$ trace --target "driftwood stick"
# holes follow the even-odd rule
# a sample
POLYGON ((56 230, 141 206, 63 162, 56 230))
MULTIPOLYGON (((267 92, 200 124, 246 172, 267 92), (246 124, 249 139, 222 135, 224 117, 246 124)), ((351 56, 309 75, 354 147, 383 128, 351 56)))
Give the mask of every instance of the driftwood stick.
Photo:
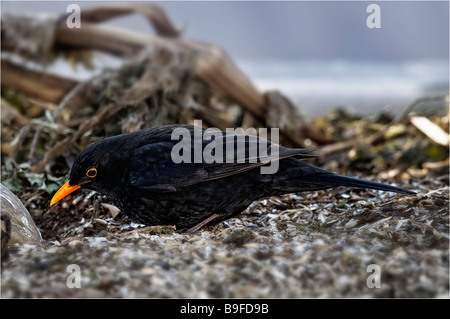
POLYGON ((92 49, 106 52, 120 56, 131 56, 136 54, 146 46, 158 41, 161 38, 152 37, 147 35, 109 26, 104 26, 91 23, 83 23, 82 28, 76 29, 67 28, 65 21, 60 23, 56 26, 55 39, 55 46, 60 46, 81 49, 92 49))
POLYGON ((122 56, 134 55, 147 46, 167 49, 174 51, 186 50, 195 52, 197 57, 195 61, 194 69, 197 76, 216 90, 225 94, 233 99, 257 117, 264 118, 266 110, 263 95, 258 91, 247 77, 237 67, 224 51, 215 46, 178 39, 169 39, 151 36, 116 28, 87 23, 83 23, 83 27, 79 29, 70 29, 63 23, 59 23, 55 37, 55 43, 60 45, 88 49, 95 49, 122 56))
POLYGON ((91 22, 95 23, 102 22, 118 17, 135 13, 142 14, 150 23, 154 27, 157 34, 164 37, 177 37, 180 35, 178 30, 173 25, 170 20, 162 9, 156 5, 136 3, 130 3, 126 4, 112 4, 96 8, 84 9, 82 15, 82 22, 91 22))
MULTIPOLYGON (((71 46, 87 48, 87 43, 93 48, 120 55, 133 55, 144 48, 144 44, 158 48, 163 48, 173 51, 184 50, 194 52, 196 57, 194 67, 195 74, 202 80, 213 88, 231 98, 257 118, 266 120, 267 104, 264 95, 260 93, 249 79, 239 69, 223 50, 211 45, 179 39, 167 39, 154 37, 118 29, 90 24, 84 24, 82 29, 69 29, 64 25, 59 26, 56 35, 56 41, 66 46, 71 46)), ((327 143, 331 142, 300 120, 296 125, 289 129, 282 129, 281 133, 297 146, 304 146, 305 135, 320 143, 327 143)))
MULTIPOLYGON (((177 32, 163 12, 158 12, 157 7, 147 6, 138 4, 124 6, 118 5, 101 8, 85 10, 83 14, 82 27, 71 29, 67 27, 64 13, 55 25, 54 36, 54 46, 63 49, 71 48, 80 49, 94 49, 122 56, 134 56, 146 47, 152 47, 177 52, 183 51, 191 53, 194 73, 197 77, 217 91, 235 101, 245 110, 249 112, 255 117, 267 121, 268 107, 264 95, 260 93, 246 75, 242 73, 225 51, 213 45, 180 39, 177 32), (134 12, 144 14, 156 29, 157 34, 162 35, 157 37, 106 26, 99 25, 93 22, 100 22, 134 12)), ((298 146, 304 146, 303 142, 307 137, 319 143, 328 142, 311 129, 307 122, 295 121, 296 125, 284 129, 279 126, 283 135, 298 146)), ((66 87, 62 96, 60 90, 53 91, 36 89, 34 93, 44 99, 60 102, 62 97, 67 94, 68 90, 66 87), (42 97, 42 92, 48 95, 42 97)), ((7 43, 2 42, 3 48, 8 48, 7 43)), ((19 79, 15 79, 14 85, 18 86, 19 79)), ((31 82, 37 88, 34 78, 31 82)), ((70 88, 74 87, 75 83, 71 83, 70 88)), ((25 91, 32 91, 30 87, 25 91)), ((8 28, 7 24, 1 27, 8 28)), ((44 85, 48 88, 52 86, 44 85)))
POLYGON ((211 126, 217 128, 221 130, 225 130, 228 128, 232 127, 232 122, 222 116, 221 117, 221 113, 215 111, 204 107, 201 108, 193 110, 193 115, 203 120, 211 126))
POLYGON ((250 112, 255 116, 261 119, 265 119, 266 107, 264 97, 256 88, 253 84, 237 67, 225 52, 219 48, 208 45, 193 43, 182 43, 197 51, 198 57, 195 67, 195 72, 197 76, 217 90, 224 93, 232 98, 245 109, 250 112))
MULTIPOLYGON (((43 100, 52 103, 59 103, 77 83, 76 81, 49 74, 44 73, 28 69, 18 65, 2 60, 1 63, 1 84, 27 94, 28 96, 43 100)), ((81 103, 84 99, 79 94, 71 99, 72 103, 81 103)))

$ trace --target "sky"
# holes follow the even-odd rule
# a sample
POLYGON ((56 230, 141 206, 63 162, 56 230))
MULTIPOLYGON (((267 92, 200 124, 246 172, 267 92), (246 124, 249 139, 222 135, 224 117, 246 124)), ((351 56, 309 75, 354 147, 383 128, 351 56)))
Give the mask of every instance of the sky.
MULTIPOLYGON (((164 8, 175 25, 184 31, 184 37, 207 42, 221 46, 232 56, 239 59, 280 59, 284 60, 313 59, 336 59, 397 61, 427 59, 449 59, 449 3, 445 1, 401 1, 397 2, 339 1, 330 2, 318 1, 284 1, 280 2, 266 1, 159 1, 155 3, 164 8), (370 14, 365 11, 372 2, 378 4, 381 11, 381 29, 368 29, 366 22, 367 18, 370 14)), ((108 2, 78 1, 63 2, 59 1, 1 1, 2 10, 32 13, 63 13, 69 3, 77 3, 83 8, 101 5, 108 2)), ((144 18, 135 15, 117 19, 110 23, 146 32, 152 32, 144 18)))

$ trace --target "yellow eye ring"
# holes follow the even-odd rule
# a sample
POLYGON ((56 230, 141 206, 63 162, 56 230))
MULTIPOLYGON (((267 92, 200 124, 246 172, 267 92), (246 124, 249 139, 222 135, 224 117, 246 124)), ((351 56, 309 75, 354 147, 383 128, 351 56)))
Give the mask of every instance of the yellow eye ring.
POLYGON ((92 178, 96 177, 97 173, 97 172, 96 168, 90 168, 86 173, 87 176, 91 178, 92 178))

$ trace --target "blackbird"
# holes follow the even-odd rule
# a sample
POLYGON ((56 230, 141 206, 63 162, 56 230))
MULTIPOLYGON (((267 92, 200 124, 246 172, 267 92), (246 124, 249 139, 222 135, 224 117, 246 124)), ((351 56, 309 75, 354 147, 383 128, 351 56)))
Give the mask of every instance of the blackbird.
POLYGON ((338 175, 306 163, 302 159, 313 157, 310 150, 295 148, 286 148, 274 142, 260 137, 237 134, 233 132, 212 131, 192 125, 168 125, 102 139, 89 145, 82 150, 72 168, 69 180, 60 188, 51 201, 51 206, 80 187, 100 192, 107 196, 119 209, 133 220, 148 225, 174 225, 179 229, 197 230, 207 224, 215 224, 239 214, 255 200, 265 197, 290 193, 325 189, 341 186, 367 188, 413 195, 413 192, 389 185, 356 178, 338 175))

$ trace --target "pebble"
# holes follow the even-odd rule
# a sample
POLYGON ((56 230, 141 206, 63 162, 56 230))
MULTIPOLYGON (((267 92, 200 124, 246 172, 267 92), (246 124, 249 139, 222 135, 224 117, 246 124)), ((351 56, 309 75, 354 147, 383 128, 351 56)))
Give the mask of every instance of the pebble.
POLYGON ((69 247, 74 248, 77 246, 82 245, 83 243, 82 241, 78 240, 72 240, 72 241, 68 243, 69 247))
POLYGON ((345 228, 350 229, 348 228, 353 228, 355 225, 356 227, 357 221, 353 219, 350 220, 350 221, 345 224, 345 228))

